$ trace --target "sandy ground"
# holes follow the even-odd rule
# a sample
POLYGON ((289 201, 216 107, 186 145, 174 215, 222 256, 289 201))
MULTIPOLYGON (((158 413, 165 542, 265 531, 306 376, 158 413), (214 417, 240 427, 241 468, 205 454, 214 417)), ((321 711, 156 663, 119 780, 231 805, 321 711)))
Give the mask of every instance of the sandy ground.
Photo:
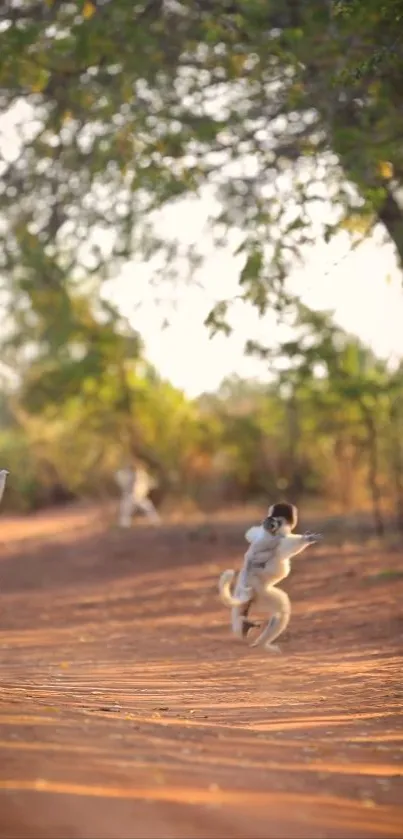
POLYGON ((133 839, 199 839, 241 839, 313 837, 403 837, 402 722, 403 551, 321 545, 295 562, 292 575, 284 586, 293 601, 293 616, 278 657, 248 648, 230 638, 228 612, 217 602, 216 583, 220 570, 239 565, 244 546, 242 521, 164 526, 156 530, 141 525, 124 534, 98 515, 75 510, 24 520, 2 516, 0 555, 0 836, 6 839, 133 839))

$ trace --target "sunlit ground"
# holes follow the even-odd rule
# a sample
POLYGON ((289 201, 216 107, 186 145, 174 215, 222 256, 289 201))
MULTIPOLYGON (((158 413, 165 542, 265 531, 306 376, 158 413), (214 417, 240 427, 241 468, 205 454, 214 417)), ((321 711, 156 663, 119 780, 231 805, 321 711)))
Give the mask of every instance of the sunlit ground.
POLYGON ((0 837, 54 837, 219 837, 400 837, 403 812, 400 802, 402 773, 401 684, 403 553, 371 542, 364 549, 356 539, 339 547, 330 539, 296 564, 285 586, 293 602, 293 615, 278 658, 244 647, 230 637, 227 611, 220 606, 215 592, 219 571, 240 564, 246 513, 183 524, 172 522, 155 529, 143 524, 123 533, 114 526, 113 505, 101 509, 82 507, 23 519, 2 516, 0 642, 2 678, 0 725, 0 837))

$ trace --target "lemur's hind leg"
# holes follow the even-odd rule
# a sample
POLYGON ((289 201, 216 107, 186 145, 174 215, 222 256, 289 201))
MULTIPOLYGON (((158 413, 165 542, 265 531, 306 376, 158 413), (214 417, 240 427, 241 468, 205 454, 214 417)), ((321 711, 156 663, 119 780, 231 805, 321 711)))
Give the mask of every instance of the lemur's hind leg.
POLYGON ((267 650, 271 652, 278 652, 279 648, 272 643, 287 629, 291 614, 291 604, 288 595, 282 590, 272 587, 264 591, 259 594, 259 603, 271 613, 271 617, 263 630, 255 640, 251 646, 264 645, 267 650))
POLYGON ((119 510, 119 524, 121 527, 128 528, 131 526, 135 505, 131 488, 129 491, 123 490, 119 510))
POLYGON ((249 612, 254 602, 254 599, 252 599, 244 604, 232 608, 232 630, 237 637, 243 640, 247 638, 248 633, 251 628, 260 627, 261 623, 253 621, 248 618, 249 612))

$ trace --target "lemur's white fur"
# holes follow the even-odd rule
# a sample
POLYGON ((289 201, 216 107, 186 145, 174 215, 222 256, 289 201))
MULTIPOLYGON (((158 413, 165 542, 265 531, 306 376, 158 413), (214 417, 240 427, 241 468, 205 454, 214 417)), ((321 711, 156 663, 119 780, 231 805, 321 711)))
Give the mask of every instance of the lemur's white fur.
POLYGON ((0 471, 0 500, 1 502, 4 493, 6 482, 7 477, 9 473, 8 470, 3 469, 1 470, 0 471))
POLYGON ((155 482, 148 474, 145 470, 139 468, 134 469, 130 466, 118 470, 115 474, 115 479, 121 490, 121 498, 119 510, 119 525, 128 529, 131 525, 133 515, 136 510, 143 512, 149 520, 156 524, 160 524, 160 517, 154 505, 148 495, 149 491, 155 486, 155 482))
POLYGON ((220 576, 219 591, 222 602, 232 610, 232 628, 235 635, 240 638, 245 638, 250 627, 259 625, 248 620, 248 612, 252 604, 261 607, 272 616, 252 645, 264 644, 269 650, 278 650, 271 644, 286 628, 289 622, 291 611, 291 605, 287 593, 273 587, 289 575, 291 569, 290 560, 302 552, 309 544, 313 544, 321 538, 318 534, 292 534, 290 525, 278 517, 272 524, 273 532, 268 532, 263 525, 249 528, 245 536, 250 545, 245 554, 243 567, 238 575, 233 595, 230 588, 236 573, 232 570, 227 570, 220 576))

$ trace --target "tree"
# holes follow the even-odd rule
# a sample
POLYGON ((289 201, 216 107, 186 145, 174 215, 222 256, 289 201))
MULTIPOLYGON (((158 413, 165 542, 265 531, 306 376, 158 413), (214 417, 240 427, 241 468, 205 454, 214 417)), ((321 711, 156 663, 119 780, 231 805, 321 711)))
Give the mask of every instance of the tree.
MULTIPOLYGON (((13 385, 23 432, 23 422, 44 421, 60 444, 73 426, 83 448, 76 462, 106 463, 105 440, 115 438, 165 477, 175 468, 190 484, 198 469, 210 467, 221 441, 239 483, 250 457, 254 464, 244 479, 249 491, 283 482, 295 493, 323 485, 331 443, 344 452, 365 450, 375 511, 380 475, 386 473, 386 447, 377 416, 387 417, 395 436, 400 422, 400 384, 396 378, 396 406, 387 400, 388 373, 319 315, 304 311, 289 294, 286 280, 291 269, 321 235, 328 239, 343 226, 364 237, 379 222, 394 242, 399 259, 403 261, 403 218, 401 205, 403 108, 396 63, 382 62, 372 69, 363 66, 380 44, 387 45, 397 6, 374 8, 364 21, 362 3, 354 2, 348 14, 335 14, 335 6, 314 0, 223 0, 219 8, 209 0, 134 3, 130 0, 48 0, 6 0, 1 9, 0 105, 19 123, 13 148, 3 149, 0 195, 1 281, 8 316, 2 339, 2 360, 19 378, 13 385), (158 236, 159 210, 193 193, 217 197, 212 225, 223 241, 235 231, 244 262, 240 277, 241 295, 262 311, 277 306, 285 319, 288 305, 299 317, 296 328, 306 332, 307 342, 291 342, 280 350, 288 360, 288 391, 280 375, 276 384, 282 390, 250 398, 254 415, 237 415, 228 393, 207 418, 159 377, 145 359, 138 336, 102 299, 101 284, 133 256, 164 257, 174 265, 179 246, 158 236), (323 446, 320 467, 308 451, 319 433, 323 446), (366 69, 351 80, 353 66, 366 69), (325 376, 316 370, 322 358, 325 376), (159 463, 149 460, 156 449, 159 463), (209 442, 209 421, 215 429, 209 442)), ((227 329, 225 300, 207 318, 211 329, 227 329)), ((159 261, 158 270, 165 279, 170 274, 159 261)), ((398 491, 399 467, 393 480, 398 491)))
POLYGON ((334 5, 334 15, 345 23, 350 30, 353 26, 361 35, 361 40, 365 45, 366 56, 355 63, 352 60, 344 71, 344 79, 353 83, 364 76, 392 76, 397 80, 402 68, 402 38, 403 4, 402 0, 391 0, 381 3, 370 0, 339 0, 334 5))
POLYGON ((383 536, 385 530, 380 479, 380 447, 381 427, 388 424, 388 409, 390 412, 390 377, 386 365, 357 339, 349 335, 335 325, 328 313, 314 312, 300 303, 295 323, 296 337, 282 344, 276 351, 276 356, 288 358, 289 366, 282 370, 281 377, 287 386, 291 386, 294 399, 300 390, 308 396, 309 411, 315 418, 313 425, 316 433, 321 426, 321 415, 325 422, 326 432, 332 431, 336 436, 335 453, 342 454, 346 440, 345 432, 354 439, 354 447, 362 445, 366 455, 368 471, 367 477, 372 503, 373 518, 377 534, 383 536))
MULTIPOLYGON (((160 433, 166 421, 162 419, 166 400, 175 395, 175 390, 161 381, 151 366, 146 362, 140 337, 118 313, 111 304, 94 296, 46 285, 44 281, 41 286, 27 285, 25 297, 14 321, 14 328, 3 343, 3 360, 18 377, 11 400, 18 423, 32 427, 32 417, 41 417, 38 427, 39 439, 43 439, 44 419, 60 438, 57 430, 61 420, 68 422, 70 436, 76 434, 83 448, 78 481, 85 481, 85 471, 90 472, 95 464, 115 462, 118 457, 140 458, 158 477, 160 489, 165 490, 169 479, 168 462, 160 459, 161 443, 149 426, 147 402, 152 398, 158 399, 160 433), (111 455, 105 450, 105 442, 111 455)), ((154 423, 158 423, 155 404, 152 413, 154 423)), ((172 433, 168 447, 173 451, 172 433)), ((155 430, 158 437, 158 424, 155 430)))
MULTIPOLYGON (((178 253, 173 243, 161 242, 150 224, 153 210, 207 187, 218 195, 223 209, 212 220, 218 233, 233 228, 240 231, 244 266, 241 276, 242 294, 261 310, 283 303, 285 280, 295 261, 320 234, 328 238, 343 224, 356 226, 359 215, 367 232, 376 221, 384 226, 403 259, 403 220, 397 194, 403 169, 401 145, 402 122, 401 95, 394 79, 381 77, 375 84, 364 75, 354 89, 340 81, 346 55, 359 58, 366 50, 372 32, 357 33, 354 18, 333 16, 331 7, 316 0, 222 1, 220 16, 210 0, 137 4, 124 0, 100 3, 59 1, 47 4, 9 0, 0 13, 3 30, 3 50, 0 68, 1 102, 4 109, 27 104, 29 126, 19 129, 17 159, 3 162, 4 185, 0 211, 6 219, 2 269, 10 279, 10 293, 46 274, 48 283, 82 282, 90 275, 99 279, 117 271, 120 263, 140 252, 149 256, 161 250, 171 259, 178 253), (334 207, 328 218, 312 221, 312 213, 326 195, 334 207)), ((213 328, 224 326, 225 301, 208 321, 213 328)))

